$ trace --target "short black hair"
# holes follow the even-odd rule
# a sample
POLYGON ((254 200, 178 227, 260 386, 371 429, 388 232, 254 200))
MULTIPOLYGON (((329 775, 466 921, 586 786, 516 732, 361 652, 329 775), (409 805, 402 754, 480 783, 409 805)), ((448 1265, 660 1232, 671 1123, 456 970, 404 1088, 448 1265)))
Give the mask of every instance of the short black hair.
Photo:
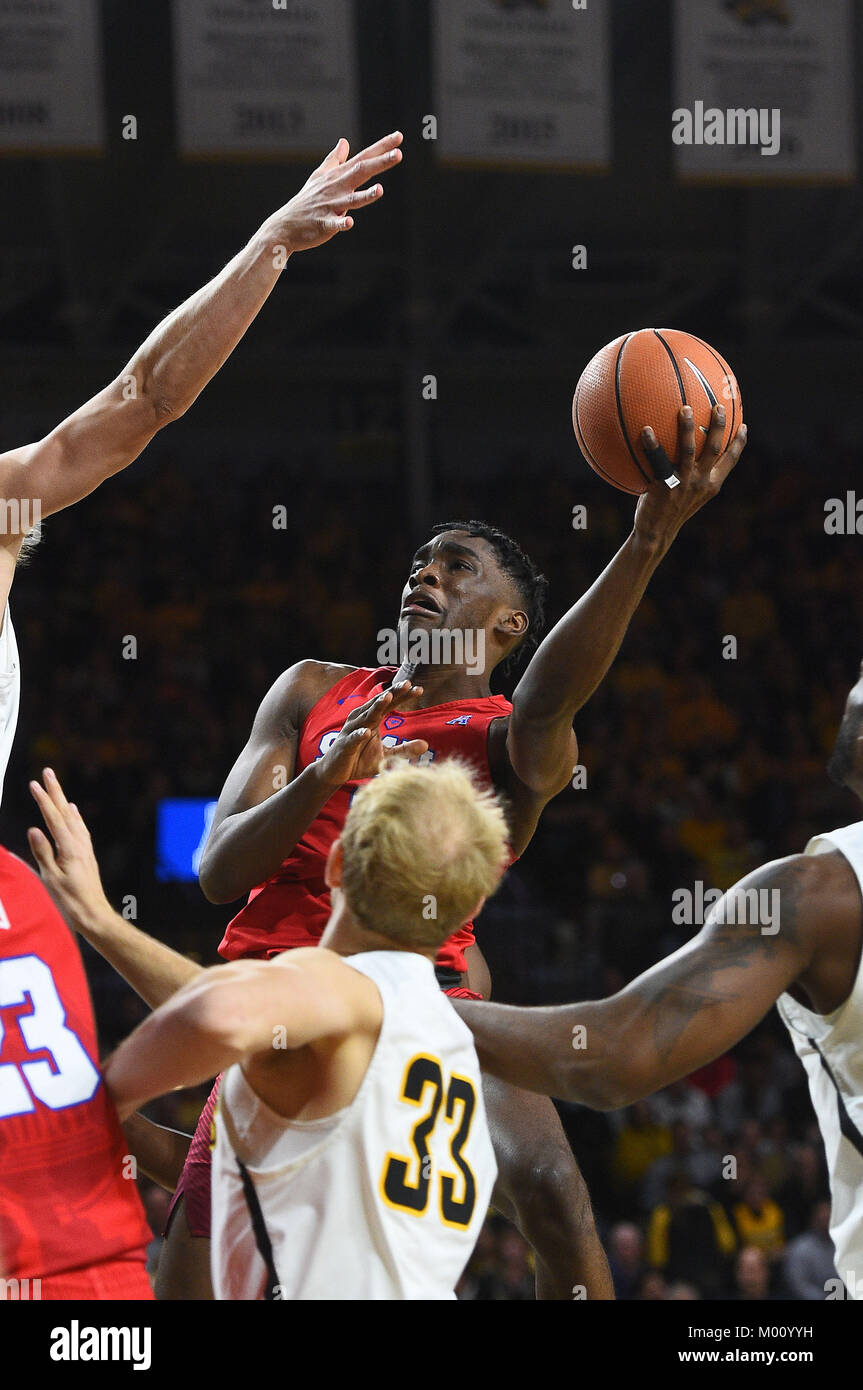
POLYGON ((547 579, 514 539, 496 527, 482 520, 473 519, 450 521, 433 525, 431 534, 435 536, 448 531, 462 531, 471 536, 486 540, 492 547, 501 569, 514 581, 525 607, 529 621, 528 630, 503 665, 505 674, 512 674, 538 645, 546 620, 546 601, 549 584, 547 579))

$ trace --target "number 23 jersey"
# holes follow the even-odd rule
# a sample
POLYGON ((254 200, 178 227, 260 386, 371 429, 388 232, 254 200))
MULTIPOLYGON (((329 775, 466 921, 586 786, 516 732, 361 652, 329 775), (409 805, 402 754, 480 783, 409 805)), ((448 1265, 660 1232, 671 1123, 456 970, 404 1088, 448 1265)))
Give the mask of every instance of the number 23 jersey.
POLYGON ((216 1118, 212 1178, 212 1270, 216 1298, 306 1300, 450 1299, 485 1219, 497 1171, 485 1113, 478 1060, 471 1033, 438 988, 431 961, 413 952, 374 951, 344 958, 346 963, 376 982, 383 1002, 383 1019, 375 1049, 354 1101, 331 1117, 298 1123, 278 1115, 254 1093, 238 1064, 223 1075, 216 1118))
POLYGON ((151 1238, 128 1159, 128 1147, 99 1069, 95 1027, 85 974, 76 942, 38 877, 22 861, 0 846, 0 1275, 22 1278, 64 1273, 142 1249, 151 1238))

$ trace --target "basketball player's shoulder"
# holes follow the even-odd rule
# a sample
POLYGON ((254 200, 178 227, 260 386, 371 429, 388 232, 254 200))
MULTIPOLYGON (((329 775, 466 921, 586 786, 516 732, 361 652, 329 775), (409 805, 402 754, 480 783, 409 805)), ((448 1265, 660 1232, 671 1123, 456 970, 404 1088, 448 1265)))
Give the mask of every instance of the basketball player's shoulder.
POLYGON ((279 719, 295 726, 305 718, 311 708, 342 680, 357 669, 351 666, 319 661, 312 659, 303 659, 288 667, 274 682, 267 695, 265 701, 270 717, 279 719))
POLYGON ((319 696, 325 693, 341 680, 359 668, 348 665, 326 662, 313 659, 302 659, 285 670, 279 678, 279 682, 284 682, 286 686, 311 692, 318 692, 319 696))
POLYGON ((860 923, 860 890, 853 868, 842 853, 834 849, 818 854, 797 853, 765 863, 743 879, 737 887, 741 890, 755 889, 775 893, 779 911, 779 939, 786 944, 812 948, 823 944, 833 929, 844 930, 850 920, 860 923))
POLYGON ((319 946, 297 948, 276 957, 267 967, 278 966, 300 971, 311 987, 322 989, 339 998, 346 1006, 345 1022, 347 1027, 379 1026, 383 1003, 376 983, 363 973, 351 967, 348 961, 334 951, 319 946))

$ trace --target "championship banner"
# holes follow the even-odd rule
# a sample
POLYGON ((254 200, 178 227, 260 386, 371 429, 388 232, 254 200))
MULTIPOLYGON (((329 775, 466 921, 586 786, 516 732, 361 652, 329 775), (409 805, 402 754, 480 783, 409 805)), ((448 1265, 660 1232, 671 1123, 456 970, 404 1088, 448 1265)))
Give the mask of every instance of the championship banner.
POLYGON ((97 0, 0 0, 0 153, 98 155, 103 151, 105 138, 102 81, 101 36, 97 0))
POLYGON ((675 107, 670 124, 677 172, 685 179, 731 182, 845 182, 855 178, 854 32, 851 0, 706 0, 696 5, 689 0, 674 0, 675 107))
POLYGON ((434 0, 434 107, 437 123, 437 151, 442 161, 458 164, 533 168, 601 170, 608 168, 611 146, 609 100, 610 83, 609 0, 588 0, 578 9, 571 0, 434 0))
POLYGON ((342 133, 350 138, 356 130, 356 66, 353 5, 347 0, 272 0, 254 6, 237 0, 172 0, 176 102, 179 151, 187 157, 267 158, 306 157, 328 151, 342 133))

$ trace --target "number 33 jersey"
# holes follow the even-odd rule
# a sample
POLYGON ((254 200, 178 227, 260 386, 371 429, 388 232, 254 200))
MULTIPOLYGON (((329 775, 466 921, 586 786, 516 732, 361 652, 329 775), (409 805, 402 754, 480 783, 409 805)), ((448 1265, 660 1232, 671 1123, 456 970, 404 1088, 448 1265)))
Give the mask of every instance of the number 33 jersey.
POLYGON ((98 1263, 144 1247, 151 1237, 130 1168, 123 1134, 99 1070, 95 1028, 87 983, 76 942, 38 877, 20 860, 0 846, 0 1276, 40 1278, 98 1263))
POLYGON ((381 1030, 367 1072, 351 1105, 331 1116, 311 1122, 293 1122, 275 1113, 253 1092, 237 1064, 223 1076, 215 1124, 212 1191, 212 1278, 217 1298, 306 1300, 451 1299, 487 1212, 497 1170, 484 1108, 479 1065, 471 1034, 438 987, 431 962, 417 953, 378 951, 348 957, 345 962, 375 981, 384 1003, 381 1030))

